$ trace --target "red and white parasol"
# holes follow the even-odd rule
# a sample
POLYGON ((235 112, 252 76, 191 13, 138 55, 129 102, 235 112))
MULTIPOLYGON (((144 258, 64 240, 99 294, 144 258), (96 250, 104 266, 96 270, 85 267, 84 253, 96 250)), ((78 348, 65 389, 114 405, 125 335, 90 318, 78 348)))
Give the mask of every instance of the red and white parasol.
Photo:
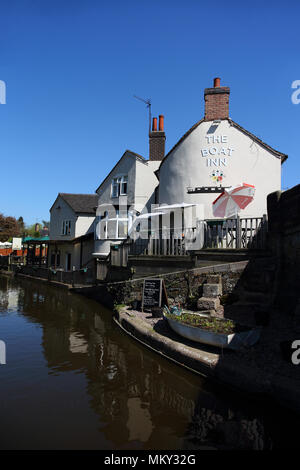
POLYGON ((243 183, 236 186, 229 188, 222 193, 220 195, 213 203, 213 215, 216 217, 225 218, 237 215, 237 213, 242 209, 246 209, 244 208, 253 201, 255 191, 255 187, 252 185, 243 183))

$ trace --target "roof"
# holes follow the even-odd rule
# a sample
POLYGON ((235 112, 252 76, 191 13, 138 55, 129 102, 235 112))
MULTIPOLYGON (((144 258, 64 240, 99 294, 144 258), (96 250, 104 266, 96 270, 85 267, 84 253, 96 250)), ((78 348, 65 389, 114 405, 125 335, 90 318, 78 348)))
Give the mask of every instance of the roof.
POLYGON ((282 164, 288 157, 288 155, 281 152, 275 149, 264 142, 256 136, 250 132, 245 129, 241 126, 229 118, 228 120, 231 125, 247 135, 255 141, 264 147, 269 151, 282 160, 282 164))
POLYGON ((42 242, 49 241, 49 236, 39 237, 33 237, 27 236, 29 237, 25 237, 22 239, 22 243, 35 242, 42 242))
POLYGON ((143 163, 148 163, 148 159, 147 161, 145 158, 138 154, 132 151, 127 149, 123 154, 122 156, 115 165, 109 173, 101 183, 96 190, 96 192, 97 192, 103 183, 109 178, 116 168, 120 162, 127 153, 132 156, 136 158, 136 160, 137 160, 143 163))
POLYGON ((98 205, 98 194, 79 194, 63 193, 59 193, 55 201, 50 210, 50 212, 55 203, 58 197, 61 197, 71 208, 75 213, 83 213, 88 214, 95 215, 96 208, 98 205))
MULTIPOLYGON (((281 159, 282 163, 289 157, 285 154, 276 150, 264 142, 256 136, 229 118, 227 119, 231 126, 232 126, 239 130, 272 153, 277 157, 281 159)), ((167 154, 162 161, 160 166, 161 166, 168 157, 175 149, 175 148, 185 140, 201 123, 205 122, 205 119, 203 118, 192 126, 179 140, 172 148, 167 154)), ((155 173, 158 175, 160 167, 155 173)))
POLYGON ((73 243, 73 244, 90 239, 93 239, 94 237, 94 231, 92 231, 80 236, 70 239, 65 240, 61 239, 53 239, 49 240, 49 242, 51 245, 60 244, 68 244, 73 243))

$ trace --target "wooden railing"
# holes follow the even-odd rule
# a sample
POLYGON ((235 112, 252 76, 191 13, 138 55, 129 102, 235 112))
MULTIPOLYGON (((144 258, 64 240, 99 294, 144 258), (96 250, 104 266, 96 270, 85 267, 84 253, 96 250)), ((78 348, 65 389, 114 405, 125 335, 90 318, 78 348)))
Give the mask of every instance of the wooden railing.
POLYGON ((241 218, 239 217, 222 220, 207 220, 205 228, 205 243, 203 248, 226 249, 263 249, 266 247, 267 225, 267 217, 264 215, 263 217, 255 218, 241 218))
POLYGON ((161 256, 187 256, 188 252, 191 248, 191 243, 193 242, 196 235, 196 228, 187 228, 182 231, 171 229, 161 229, 150 233, 148 238, 144 237, 140 237, 134 241, 129 241, 129 255, 138 255, 161 256))
POLYGON ((252 218, 242 218, 238 217, 234 218, 218 220, 206 220, 203 225, 204 235, 204 240, 200 248, 190 243, 196 233, 196 228, 191 228, 185 229, 181 232, 170 229, 161 229, 143 237, 140 237, 135 240, 128 240, 126 243, 129 255, 136 256, 142 255, 155 256, 187 256, 190 252, 200 249, 262 249, 266 248, 267 223, 267 216, 252 218))
POLYGON ((149 238, 141 237, 129 244, 129 255, 138 255, 161 256, 185 256, 187 255, 186 251, 185 240, 188 231, 192 231, 194 229, 187 229, 184 233, 169 229, 164 229, 160 230, 154 231, 149 235, 149 238))

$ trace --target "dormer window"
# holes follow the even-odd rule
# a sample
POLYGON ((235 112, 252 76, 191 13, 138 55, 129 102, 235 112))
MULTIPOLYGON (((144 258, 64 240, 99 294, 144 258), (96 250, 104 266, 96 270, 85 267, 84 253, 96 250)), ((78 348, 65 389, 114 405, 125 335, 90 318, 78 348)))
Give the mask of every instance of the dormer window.
POLYGON ((123 195, 127 195, 127 187, 128 177, 127 175, 123 175, 112 179, 112 184, 111 197, 115 198, 123 195))

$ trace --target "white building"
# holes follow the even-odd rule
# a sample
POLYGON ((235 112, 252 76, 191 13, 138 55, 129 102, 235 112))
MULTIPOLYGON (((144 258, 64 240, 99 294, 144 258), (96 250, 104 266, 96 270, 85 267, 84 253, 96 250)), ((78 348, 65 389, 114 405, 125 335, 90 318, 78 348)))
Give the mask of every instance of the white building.
POLYGON ((91 263, 94 264, 94 260, 92 256, 94 240, 94 224, 98 199, 97 194, 73 194, 59 193, 50 210, 50 233, 49 260, 49 266, 67 271, 77 270, 87 266, 91 263))
POLYGON ((127 150, 97 189, 96 191, 99 196, 99 203, 97 211, 97 216, 95 228, 95 243, 94 256, 99 258, 108 256, 110 250, 110 246, 122 243, 127 237, 131 217, 145 210, 150 211, 152 204, 155 204, 156 198, 156 189, 158 185, 158 180, 155 173, 159 166, 164 155, 165 135, 163 128, 163 117, 160 115, 160 126, 158 131, 155 126, 150 134, 150 159, 147 160, 134 152, 127 150))
POLYGON ((255 186, 255 196, 253 202, 240 213, 240 217, 260 217, 267 212, 267 195, 272 192, 281 189, 281 164, 286 160, 288 156, 271 147, 233 121, 229 116, 229 99, 230 89, 226 87, 220 87, 220 79, 215 79, 213 88, 208 88, 204 90, 205 106, 205 116, 190 129, 184 135, 168 153, 162 161, 157 174, 159 181, 159 204, 189 203, 204 204, 204 219, 213 218, 212 204, 218 195, 209 192, 197 194, 188 194, 187 188, 209 188, 219 186, 227 187, 245 183, 255 186))
MULTIPOLYGON (((97 258, 104 258, 110 253, 110 246, 122 243, 127 237, 131 218, 146 210, 151 213, 151 204, 170 205, 192 204, 197 205, 197 210, 192 213, 202 219, 213 219, 212 204, 221 191, 219 187, 230 187, 242 183, 246 183, 255 186, 254 200, 240 213, 241 217, 261 217, 267 213, 267 194, 281 189, 281 166, 288 156, 276 150, 229 118, 229 87, 220 87, 220 78, 213 81, 215 87, 204 89, 205 109, 204 118, 191 127, 165 156, 165 138, 163 116, 159 116, 159 125, 157 130, 157 119, 153 118, 152 130, 149 135, 149 161, 132 151, 127 150, 98 188, 99 202, 95 227, 95 243, 93 255, 97 258), (189 189, 201 188, 199 193, 189 193, 189 189)), ((174 209, 173 214, 167 211, 171 227, 174 227, 174 217, 181 220, 181 210, 174 209)), ((195 227, 197 220, 189 215, 188 219, 193 220, 193 224, 185 227, 195 227)), ((163 228, 167 219, 162 216, 160 223, 163 228)))

